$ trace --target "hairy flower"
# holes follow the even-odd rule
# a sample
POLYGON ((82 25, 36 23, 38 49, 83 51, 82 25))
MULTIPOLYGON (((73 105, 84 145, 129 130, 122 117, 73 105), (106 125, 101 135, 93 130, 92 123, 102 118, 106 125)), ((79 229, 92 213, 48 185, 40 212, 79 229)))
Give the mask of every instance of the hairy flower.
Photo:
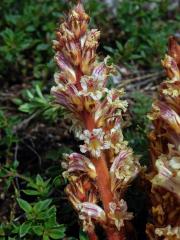
POLYGON ((165 68, 167 72, 167 74, 170 78, 172 82, 175 81, 180 80, 180 73, 176 62, 173 57, 172 57, 168 55, 166 55, 164 61, 163 59, 162 64, 165 68))
POLYGON ((180 155, 178 156, 174 156, 171 158, 169 160, 167 155, 161 155, 157 161, 156 160, 156 165, 158 172, 158 174, 154 176, 155 177, 151 180, 154 186, 160 186, 178 195, 180 199, 180 155))
POLYGON ((88 151, 93 157, 98 158, 100 157, 102 150, 109 149, 110 147, 110 143, 107 141, 105 141, 105 134, 101 128, 97 128, 99 129, 93 129, 93 131, 91 132, 87 130, 84 130, 83 134, 80 137, 81 140, 84 140, 85 145, 80 145, 80 149, 82 153, 84 153, 88 151))
POLYGON ((177 134, 180 134, 180 116, 172 109, 162 102, 159 102, 157 106, 159 107, 160 111, 160 113, 159 113, 161 118, 166 121, 167 124, 176 131, 177 134))
POLYGON ((114 159, 113 164, 112 164, 110 169, 111 183, 111 187, 112 191, 114 191, 120 188, 123 189, 123 188, 128 186, 128 183, 134 179, 137 175, 139 172, 139 166, 138 161, 135 165, 132 153, 133 152, 129 149, 127 149, 125 150, 120 151, 119 155, 114 159))
POLYGON ((93 179, 96 178, 96 171, 95 167, 92 162, 91 162, 89 158, 86 157, 81 154, 77 153, 73 153, 69 155, 64 156, 66 157, 66 162, 62 165, 68 170, 63 173, 63 176, 69 178, 73 180, 73 179, 75 175, 75 179, 77 178, 76 176, 80 177, 79 176, 79 174, 82 173, 82 174, 84 173, 88 175, 89 177, 93 179))
POLYGON ((105 224, 106 222, 106 215, 102 208, 97 205, 93 203, 87 202, 83 202, 78 205, 79 215, 80 220, 83 222, 83 230, 86 231, 90 228, 93 229, 94 229, 94 222, 97 222, 101 224, 105 224))
POLYGON ((94 79, 98 81, 101 85, 103 87, 105 87, 108 79, 109 75, 115 72, 114 66, 112 64, 108 64, 109 57, 106 57, 104 60, 104 61, 99 64, 97 64, 93 70, 92 75, 94 79))
POLYGON ((124 225, 124 221, 127 220, 131 220, 133 218, 133 214, 128 212, 127 211, 127 205, 126 203, 122 198, 118 203, 112 202, 111 201, 109 205, 110 209, 109 218, 112 220, 119 231, 124 225))
POLYGON ((120 88, 120 90, 114 89, 112 89, 108 91, 107 96, 108 103, 116 109, 121 109, 125 112, 127 108, 128 104, 127 101, 123 101, 118 98, 123 94, 123 92, 120 88))
POLYGON ((95 203, 97 202, 96 186, 91 182, 89 178, 83 176, 70 183, 72 184, 67 185, 67 186, 65 190, 71 203, 76 210, 79 210, 79 205, 80 203, 88 201, 88 202, 95 203))
POLYGON ((125 141, 124 143, 123 140, 123 136, 120 124, 119 123, 115 123, 113 127, 109 130, 109 134, 106 135, 106 140, 110 142, 110 146, 112 150, 113 149, 115 154, 118 154, 119 152, 122 148, 122 146, 126 145, 125 141))
POLYGON ((80 83, 81 81, 81 85, 82 89, 79 94, 83 96, 89 96, 94 100, 100 100, 102 98, 103 94, 105 91, 106 90, 102 88, 102 82, 99 81, 90 76, 84 76, 83 78, 82 76, 80 83))
POLYGON ((98 40, 100 36, 100 32, 98 30, 94 29, 93 29, 87 33, 83 46, 82 50, 82 54, 81 69, 83 73, 89 75, 93 69, 95 65, 96 55, 96 50, 98 46, 98 40))

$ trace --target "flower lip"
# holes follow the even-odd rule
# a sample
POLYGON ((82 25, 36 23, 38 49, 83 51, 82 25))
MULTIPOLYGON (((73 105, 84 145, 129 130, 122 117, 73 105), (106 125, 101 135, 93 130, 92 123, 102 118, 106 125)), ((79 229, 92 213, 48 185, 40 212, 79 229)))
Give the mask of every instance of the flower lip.
POLYGON ((83 140, 84 140, 84 145, 80 145, 80 148, 81 152, 85 153, 85 152, 89 151, 92 156, 96 158, 99 158, 103 150, 111 148, 110 147, 110 142, 106 141, 105 138, 105 133, 102 128, 97 128, 99 129, 93 129, 93 131, 91 132, 88 130, 84 130, 83 134, 81 134, 80 139, 83 140))
POLYGON ((125 226, 124 225, 124 221, 127 220, 131 220, 133 218, 133 214, 129 212, 127 212, 127 204, 122 198, 118 203, 114 202, 110 202, 109 205, 110 210, 108 218, 109 217, 111 219, 112 223, 116 226, 119 231, 120 231, 121 227, 125 226))

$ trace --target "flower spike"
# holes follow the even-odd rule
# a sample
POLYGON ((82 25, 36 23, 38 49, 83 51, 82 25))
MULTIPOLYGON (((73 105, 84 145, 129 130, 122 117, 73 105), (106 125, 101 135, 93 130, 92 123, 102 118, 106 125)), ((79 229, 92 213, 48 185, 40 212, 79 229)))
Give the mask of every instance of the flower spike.
POLYGON ((160 84, 158 100, 153 104, 151 112, 149 116, 153 123, 154 130, 149 135, 152 159, 151 170, 148 179, 151 183, 151 194, 150 194, 152 206, 151 212, 152 218, 152 222, 147 224, 146 231, 149 239, 155 239, 159 240, 163 239, 168 240, 175 240, 180 239, 180 224, 179 220, 180 212, 180 46, 174 37, 169 38, 169 49, 168 54, 162 62, 163 67, 165 68, 168 79, 160 84))
POLYGON ((109 76, 114 73, 114 68, 106 57, 103 62, 99 62, 96 51, 99 44, 100 32, 96 29, 88 29, 89 18, 80 2, 77 5, 69 14, 65 22, 61 24, 56 34, 57 39, 53 43, 54 49, 56 53, 55 58, 59 71, 54 76, 56 85, 51 90, 56 102, 63 106, 69 112, 68 116, 72 120, 73 130, 76 136, 81 141, 80 148, 81 153, 73 153, 65 157, 65 161, 62 164, 65 169, 63 176, 67 178, 69 182, 65 190, 70 201, 75 209, 78 213, 84 229, 88 234, 90 240, 98 239, 94 229, 97 223, 102 226, 107 236, 107 240, 121 240, 126 238, 125 225, 125 221, 132 219, 132 214, 127 213, 127 204, 123 199, 119 202, 131 182, 137 175, 140 169, 140 165, 134 157, 132 151, 128 146, 127 142, 123 140, 123 135, 121 126, 122 114, 127 108, 127 101, 119 99, 124 95, 124 90, 113 89, 109 90, 106 86, 109 76))

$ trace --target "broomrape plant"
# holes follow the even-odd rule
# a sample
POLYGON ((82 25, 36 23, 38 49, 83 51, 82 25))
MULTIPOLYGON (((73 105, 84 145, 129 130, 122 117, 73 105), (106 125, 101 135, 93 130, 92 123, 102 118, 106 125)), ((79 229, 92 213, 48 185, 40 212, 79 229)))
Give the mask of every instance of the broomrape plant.
POLYGON ((109 63, 109 59, 105 58, 103 62, 100 62, 96 53, 100 32, 96 29, 88 30, 89 17, 85 12, 81 3, 78 3, 76 7, 70 12, 65 22, 61 24, 56 33, 57 38, 53 43, 56 52, 55 59, 57 65, 61 71, 54 74, 56 85, 52 89, 52 93, 58 103, 68 110, 72 123, 72 127, 76 136, 82 141, 80 148, 80 153, 74 153, 65 156, 65 160, 62 164, 65 169, 64 175, 69 181, 66 190, 67 195, 75 210, 77 211, 84 230, 88 235, 90 240, 94 240, 98 239, 95 229, 96 224, 100 225, 104 230, 109 240, 115 240, 126 239, 126 221, 133 219, 133 214, 128 211, 126 202, 124 198, 125 191, 130 183, 137 175, 140 170, 140 166, 132 151, 124 140, 121 127, 122 119, 122 112, 126 112, 127 102, 118 98, 124 95, 123 89, 107 89, 106 85, 109 75, 114 72, 113 66, 109 63))
POLYGON ((180 46, 174 37, 171 37, 169 41, 169 51, 162 63, 166 71, 168 79, 160 84, 159 92, 159 96, 156 102, 154 102, 151 113, 149 116, 152 119, 154 128, 149 137, 150 139, 150 146, 152 161, 152 165, 151 172, 148 178, 151 182, 151 197, 152 207, 151 211, 152 217, 152 223, 147 223, 147 234, 150 240, 158 239, 171 240, 176 240, 180 239, 180 184, 180 106, 180 46))

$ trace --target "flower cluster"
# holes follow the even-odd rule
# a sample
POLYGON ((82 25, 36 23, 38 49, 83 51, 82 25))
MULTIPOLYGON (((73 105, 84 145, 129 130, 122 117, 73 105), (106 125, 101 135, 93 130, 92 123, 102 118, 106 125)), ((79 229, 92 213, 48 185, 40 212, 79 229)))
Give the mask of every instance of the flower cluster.
POLYGON ((153 105, 152 110, 149 116, 152 119, 154 128, 149 137, 151 146, 152 165, 151 172, 149 179, 152 185, 151 189, 152 211, 151 211, 153 219, 152 223, 147 224, 147 233, 150 239, 164 239, 168 240, 175 239, 180 239, 180 229, 179 225, 180 223, 178 219, 180 215, 180 46, 174 37, 171 37, 169 41, 169 51, 162 63, 166 71, 168 79, 161 84, 159 90, 159 98, 153 105))
POLYGON ((109 90, 106 86, 109 75, 114 72, 114 67, 110 62, 108 57, 101 62, 99 61, 96 53, 100 32, 96 29, 88 30, 89 17, 85 12, 82 4, 78 3, 76 7, 70 12, 65 22, 61 24, 56 34, 58 38, 53 42, 56 53, 54 58, 60 70, 54 77, 57 85, 52 88, 52 93, 59 104, 69 111, 69 115, 72 121, 74 132, 81 142, 80 149, 81 153, 74 153, 65 156, 65 160, 62 165, 66 169, 63 175, 70 181, 66 188, 66 192, 70 201, 78 213, 84 229, 89 235, 89 239, 97 239, 94 226, 97 222, 103 226, 108 238, 116 240, 124 239, 125 235, 124 224, 132 218, 132 214, 127 212, 127 204, 123 199, 124 193, 131 182, 137 175, 140 169, 140 166, 132 151, 128 146, 127 142, 123 140, 122 127, 122 113, 126 111, 127 105, 127 101, 119 99, 124 95, 123 89, 113 89, 109 90))

